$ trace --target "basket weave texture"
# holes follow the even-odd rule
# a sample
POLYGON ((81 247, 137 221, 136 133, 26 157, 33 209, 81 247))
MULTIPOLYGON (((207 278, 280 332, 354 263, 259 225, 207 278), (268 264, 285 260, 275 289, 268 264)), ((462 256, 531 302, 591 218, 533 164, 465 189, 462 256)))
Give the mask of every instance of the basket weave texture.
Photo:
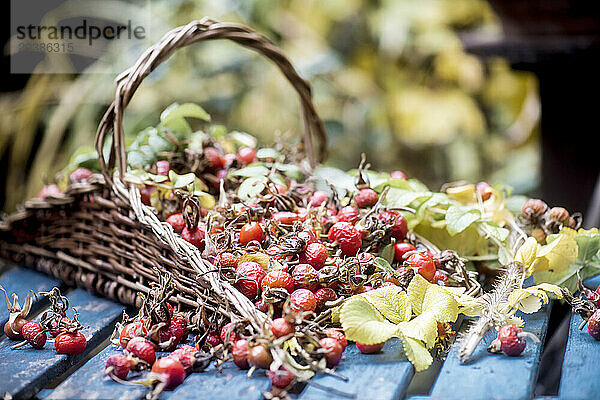
POLYGON ((253 303, 221 277, 217 267, 201 257, 200 251, 175 233, 170 225, 159 220, 154 209, 142 203, 139 189, 120 180, 127 170, 127 158, 123 126, 123 113, 143 79, 178 49, 202 40, 227 39, 260 53, 275 64, 298 93, 304 127, 302 147, 309 161, 313 166, 325 156, 326 132, 312 102, 310 85, 301 78, 284 54, 267 38, 242 25, 202 19, 171 30, 157 43, 144 52, 135 64, 118 76, 114 100, 100 122, 96 137, 96 145, 102 174, 95 174, 84 183, 71 184, 62 194, 27 201, 20 211, 5 218, 0 224, 0 256, 57 277, 69 284, 81 286, 123 303, 139 306, 141 301, 138 292, 146 293, 151 290, 151 285, 167 275, 171 276, 175 291, 171 299, 184 307, 222 315, 235 320, 247 320, 258 330, 267 317, 255 307, 253 303), (106 163, 102 146, 113 135, 110 155, 106 163), (318 151, 313 143, 313 136, 319 141, 318 151))

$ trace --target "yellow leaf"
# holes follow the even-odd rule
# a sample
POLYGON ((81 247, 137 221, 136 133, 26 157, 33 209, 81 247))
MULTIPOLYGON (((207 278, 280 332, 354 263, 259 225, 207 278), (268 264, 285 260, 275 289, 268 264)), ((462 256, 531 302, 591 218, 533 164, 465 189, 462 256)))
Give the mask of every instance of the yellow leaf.
POLYGON ((528 237, 526 241, 520 247, 515 256, 515 261, 519 262, 523 265, 525 269, 529 269, 535 261, 537 253, 538 248, 538 244, 536 239, 532 237, 528 237))
POLYGON ((477 200, 475 188, 475 185, 471 184, 467 184, 461 186, 451 187, 446 189, 446 192, 450 198, 459 202, 462 204, 474 204, 477 200))
POLYGON ((438 322, 455 322, 458 317, 459 308, 457 302, 453 296, 451 295, 440 286, 433 284, 431 284, 428 288, 423 299, 422 308, 423 312, 432 312, 438 322))
POLYGON ((384 342, 395 335, 397 331, 397 326, 388 321, 365 299, 361 297, 355 296, 345 302, 342 307, 340 314, 340 320, 347 339, 366 344, 375 344, 384 342))
POLYGON ((420 275, 416 274, 413 278, 409 284, 407 288, 407 295, 409 303, 414 314, 419 315, 422 311, 422 305, 426 292, 428 288, 432 284, 427 281, 420 275))
MULTIPOLYGON (((541 308, 542 304, 541 300, 537 296, 532 294, 526 289, 515 289, 509 296, 507 300, 507 312, 512 308, 516 308, 522 312, 530 314, 536 312, 541 308)), ((548 300, 546 295, 545 304, 548 300)))
POLYGON ((270 256, 265 253, 262 253, 258 252, 256 253, 247 253, 241 256, 239 263, 246 262, 255 262, 259 264, 265 271, 269 271, 269 266, 270 256))
POLYGON ((388 287, 382 288, 359 295, 360 297, 364 298, 386 318, 396 324, 403 321, 408 321, 411 316, 411 308, 406 295, 399 286, 390 286, 388 287))
POLYGON ((416 372, 422 371, 428 368, 432 363, 433 359, 430 353, 421 341, 410 338, 400 334, 402 340, 405 353, 410 362, 414 365, 416 372))
POLYGON ((429 310, 425 310, 422 314, 407 322, 403 322, 398 325, 398 329, 404 336, 424 342, 426 347, 429 348, 433 347, 437 334, 437 321, 434 313, 429 310))

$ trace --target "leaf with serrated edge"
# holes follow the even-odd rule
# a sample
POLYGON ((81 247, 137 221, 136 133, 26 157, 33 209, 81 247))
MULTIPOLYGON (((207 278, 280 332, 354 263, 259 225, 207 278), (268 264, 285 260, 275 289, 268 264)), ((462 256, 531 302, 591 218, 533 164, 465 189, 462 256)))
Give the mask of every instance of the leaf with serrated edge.
POLYGON ((447 292, 441 287, 431 283, 424 296, 422 306, 423 312, 432 312, 435 316, 436 320, 440 322, 454 322, 458 317, 459 308, 457 302, 454 297, 447 292))
POLYGON ((406 292, 405 294, 399 286, 391 286, 387 287, 381 288, 358 295, 364 298, 387 319, 396 324, 403 321, 407 321, 411 317, 410 306, 406 298, 406 292))
POLYGON ((437 335, 437 323, 435 314, 429 310, 425 310, 422 314, 409 321, 398 324, 399 331, 405 336, 413 339, 422 341, 427 348, 431 348, 435 342, 437 335))
POLYGON ((359 342, 365 344, 375 344, 384 342, 395 335, 397 330, 397 326, 387 320, 364 298, 355 296, 346 301, 343 305, 340 314, 340 318, 341 324, 347 339, 359 342))
POLYGON ((417 372, 425 370, 433 363, 433 359, 430 353, 426 348, 423 343, 419 341, 405 336, 400 333, 400 336, 402 340, 405 353, 410 362, 414 365, 415 369, 417 372))
POLYGON ((426 292, 428 288, 431 284, 424 279, 421 275, 417 274, 413 277, 407 288, 407 297, 413 313, 419 315, 422 311, 422 305, 426 292))
POLYGON ((446 213, 445 219, 446 223, 446 227, 449 233, 453 236, 463 231, 472 224, 477 221, 481 218, 481 214, 479 210, 471 208, 466 207, 450 206, 446 213))

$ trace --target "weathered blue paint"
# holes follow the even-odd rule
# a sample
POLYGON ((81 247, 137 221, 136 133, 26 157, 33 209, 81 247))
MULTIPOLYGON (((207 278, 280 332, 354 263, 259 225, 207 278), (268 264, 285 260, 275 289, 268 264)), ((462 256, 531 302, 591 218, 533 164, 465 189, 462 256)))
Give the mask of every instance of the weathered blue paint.
POLYGON ((584 281, 584 285, 588 288, 594 290, 596 290, 600 284, 600 274, 599 274, 584 281))
POLYGON ((109 300, 96 297, 80 289, 77 289, 67 295, 71 306, 75 307, 80 314, 80 320, 86 328, 81 332, 86 336, 88 343, 86 350, 83 354, 74 356, 61 355, 54 352, 53 343, 49 340, 42 350, 33 349, 28 345, 16 350, 9 349, 15 342, 7 339, 0 341, 0 394, 9 393, 15 398, 29 398, 80 361, 91 351, 103 342, 111 333, 115 322, 119 319, 125 307, 109 300))
POLYGON ((205 372, 192 374, 186 378, 185 382, 173 391, 163 393, 160 398, 173 400, 178 399, 194 400, 207 399, 227 399, 231 400, 252 399, 257 400, 262 399, 262 392, 268 390, 270 386, 270 382, 264 371, 256 371, 251 378, 247 377, 247 371, 238 369, 232 362, 226 362, 223 366, 222 370, 219 374, 213 364, 205 372))
MULTIPOLYGON (((355 395, 357 399, 371 399, 382 400, 404 398, 409 384, 414 374, 414 369, 411 363, 407 360, 403 350, 401 341, 392 338, 385 345, 382 351, 376 354, 361 354, 354 344, 348 345, 344 353, 345 359, 341 362, 336 370, 340 374, 346 376, 349 380, 346 382, 334 377, 323 375, 316 376, 313 381, 323 386, 327 386, 346 393, 355 395)), ((330 392, 321 390, 309 385, 304 390, 298 398, 305 400, 323 400, 344 399, 330 392)))
POLYGON ((583 320, 579 315, 573 314, 571 318, 568 340, 563 363, 559 395, 559 399, 596 399, 600 397, 600 373, 597 371, 600 366, 600 342, 593 339, 587 330, 587 325, 581 330, 577 329, 583 320))
POLYGON ((142 399, 148 391, 148 388, 141 385, 125 385, 115 382, 104 374, 106 360, 113 354, 123 354, 122 349, 118 346, 111 344, 88 361, 80 368, 70 376, 46 397, 46 399, 109 399, 113 398, 126 399, 142 399))
MULTIPOLYGON (((51 278, 45 275, 32 270, 18 267, 9 270, 0 276, 0 283, 7 292, 12 303, 11 293, 15 293, 19 296, 20 304, 22 305, 30 289, 34 290, 36 294, 42 291, 47 291, 56 286, 61 287, 60 281, 51 278)), ((9 313, 5 305, 3 294, 0 293, 0 323, 3 327, 9 317, 9 313)), ((38 300, 33 302, 31 313, 35 313, 49 304, 45 296, 38 296, 38 300)), ((0 336, 3 336, 3 331, 0 331, 0 336)))
MULTIPOLYGON (((453 345, 443 366, 430 394, 433 399, 504 399, 508 400, 529 399, 533 397, 535 382, 537 378, 542 346, 546 334, 551 307, 550 303, 536 313, 528 315, 520 314, 525 320, 525 329, 537 335, 541 339, 542 344, 536 345, 529 339, 526 348, 520 357, 509 357, 502 354, 493 355, 485 350, 495 335, 489 333, 476 349, 469 364, 462 364, 459 360, 457 354, 457 344, 453 345)), ((460 329, 466 329, 467 320, 460 329)))

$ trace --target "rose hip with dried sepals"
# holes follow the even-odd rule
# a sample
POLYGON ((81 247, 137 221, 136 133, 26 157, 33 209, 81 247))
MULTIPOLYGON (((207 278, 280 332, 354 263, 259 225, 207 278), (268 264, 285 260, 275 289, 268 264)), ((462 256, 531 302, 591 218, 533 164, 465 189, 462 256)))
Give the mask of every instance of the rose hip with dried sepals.
POLYGON ((263 279, 265 278, 266 274, 261 265, 255 262, 250 261, 240 263, 236 270, 236 278, 235 287, 243 294, 250 299, 253 300, 259 295, 263 279))
POLYGON ((249 147, 243 147, 238 150, 237 157, 238 161, 239 161, 243 164, 249 164, 255 161, 257 152, 256 149, 249 147))
POLYGON ((397 240, 402 240, 406 237, 408 230, 407 222, 405 218, 398 211, 392 210, 384 210, 379 214, 378 219, 388 225, 390 230, 391 236, 397 240))
POLYGON ((121 380, 125 380, 130 372, 132 365, 132 361, 126 355, 122 354, 116 354, 109 357, 106 362, 105 367, 105 374, 109 376, 114 379, 115 377, 121 380))
POLYGON ((291 301, 291 309, 296 312, 307 311, 315 311, 317 303, 314 294, 310 290, 304 289, 297 289, 292 293, 290 297, 291 301))
POLYGON ((329 195, 327 192, 318 190, 313 193, 313 194, 309 199, 309 203, 311 203, 312 207, 318 207, 322 205, 328 201, 329 199, 329 195))
POLYGON ((338 242, 342 253, 347 256, 355 256, 362 245, 362 237, 360 232, 352 224, 345 222, 336 222, 330 229, 328 233, 328 239, 330 243, 338 242))
POLYGON ((242 227, 239 234, 239 240, 240 244, 245 245, 253 241, 262 242, 264 235, 264 231, 258 222, 249 222, 242 227))
POLYGON ((181 384, 186 379, 186 374, 184 366, 178 361, 167 357, 163 357, 156 360, 152 367, 152 371, 153 373, 161 375, 165 381, 165 388, 168 390, 173 389, 181 384))
POLYGON ((207 147, 203 149, 204 158, 206 165, 206 169, 211 172, 216 172, 216 171, 224 168, 225 164, 225 160, 221 154, 216 148, 212 147, 207 147))
POLYGON ((245 339, 240 339, 235 342, 232 349, 232 353, 233 361, 238 368, 243 369, 247 369, 250 367, 248 361, 248 354, 249 350, 248 345, 248 341, 245 339))
MULTIPOLYGON (((22 327, 22 333, 23 337, 33 348, 38 349, 42 349, 46 343, 47 337, 46 333, 44 332, 39 324, 34 322, 29 322, 22 327)), ((20 347, 20 345, 15 345, 20 347)))
POLYGON ((321 288, 314 292, 314 294, 316 301, 316 312, 320 311, 325 306, 325 302, 337 300, 338 296, 332 288, 327 287, 325 288, 321 288))
POLYGON ((182 213, 174 213, 169 216, 166 220, 166 221, 173 229, 176 233, 181 233, 185 227, 185 223, 184 218, 182 213))
POLYGON ((150 342, 144 338, 138 338, 140 337, 130 340, 126 348, 127 351, 138 358, 152 366, 156 359, 156 355, 154 345, 150 342))
POLYGON ((292 276, 294 280, 294 284, 296 288, 300 288, 307 289, 311 291, 315 290, 319 287, 318 278, 318 273, 315 268, 308 264, 298 264, 292 272, 292 276))
POLYGON ((320 270, 325 264, 329 255, 327 248, 323 243, 318 242, 314 242, 307 245, 303 252, 301 252, 299 258, 299 262, 303 264, 308 264, 317 270, 320 270))
POLYGON ((269 370, 267 373, 271 381, 272 385, 280 389, 284 389, 292 385, 295 381, 295 376, 290 372, 283 367, 280 367, 277 371, 273 371, 269 370))
POLYGON ((328 337, 320 340, 319 343, 325 351, 326 362, 328 367, 331 368, 339 364, 343 353, 344 349, 341 343, 337 340, 333 338, 328 337))
POLYGON ((16 294, 13 294, 13 301, 12 305, 6 291, 0 284, 0 290, 5 294, 5 298, 9 315, 9 319, 4 326, 4 332, 6 336, 13 340, 23 340, 22 329, 29 321, 26 319, 32 305, 32 297, 36 294, 31 290, 29 291, 22 307, 19 303, 16 294))
POLYGON ((270 352, 266 346, 261 344, 249 348, 248 354, 248 361, 250 365, 260 368, 264 369, 268 369, 272 362, 273 362, 273 358, 270 352))
POLYGON ((596 340, 600 340, 600 309, 594 312, 587 322, 587 326, 589 334, 596 340))
POLYGON ((295 326, 284 318, 275 318, 271 323, 271 331, 275 337, 279 338, 293 333, 295 332, 295 326))
POLYGON ((341 222, 346 222, 353 223, 353 224, 357 221, 359 217, 359 213, 358 209, 352 206, 346 206, 341 209, 336 216, 338 221, 341 222))
POLYGON ((294 280, 292 276, 288 273, 282 270, 273 270, 266 274, 266 275, 262 282, 263 290, 266 289, 280 288, 285 289, 290 293, 292 293, 294 289, 294 280))
POLYGON ((429 281, 433 280, 436 271, 435 264, 432 256, 427 252, 417 253, 412 254, 404 261, 404 265, 410 267, 415 268, 419 274, 429 281))
POLYGON ((80 332, 64 332, 59 334, 56 338, 54 343, 54 347, 55 351, 59 354, 64 354, 73 355, 82 354, 85 350, 87 346, 87 341, 84 335, 80 332))
POLYGON ((235 343, 238 339, 238 337, 234 329, 235 325, 235 323, 234 322, 230 322, 223 326, 221 330, 220 335, 221 342, 226 343, 235 343), (227 338, 228 333, 229 337, 227 338))
POLYGON ((15 318, 11 326, 10 321, 6 322, 4 326, 4 332, 7 337, 13 340, 23 340, 22 330, 23 326, 29 322, 24 318, 19 316, 15 318))
POLYGON ((194 228, 184 227, 181 233, 182 238, 188 242, 192 244, 202 251, 204 249, 205 245, 206 226, 202 223, 198 223, 198 225, 194 228))
POLYGON ((120 333, 120 337, 119 341, 122 347, 126 348, 130 340, 135 337, 145 337, 148 335, 148 331, 144 324, 140 321, 134 321, 124 326, 120 333))

